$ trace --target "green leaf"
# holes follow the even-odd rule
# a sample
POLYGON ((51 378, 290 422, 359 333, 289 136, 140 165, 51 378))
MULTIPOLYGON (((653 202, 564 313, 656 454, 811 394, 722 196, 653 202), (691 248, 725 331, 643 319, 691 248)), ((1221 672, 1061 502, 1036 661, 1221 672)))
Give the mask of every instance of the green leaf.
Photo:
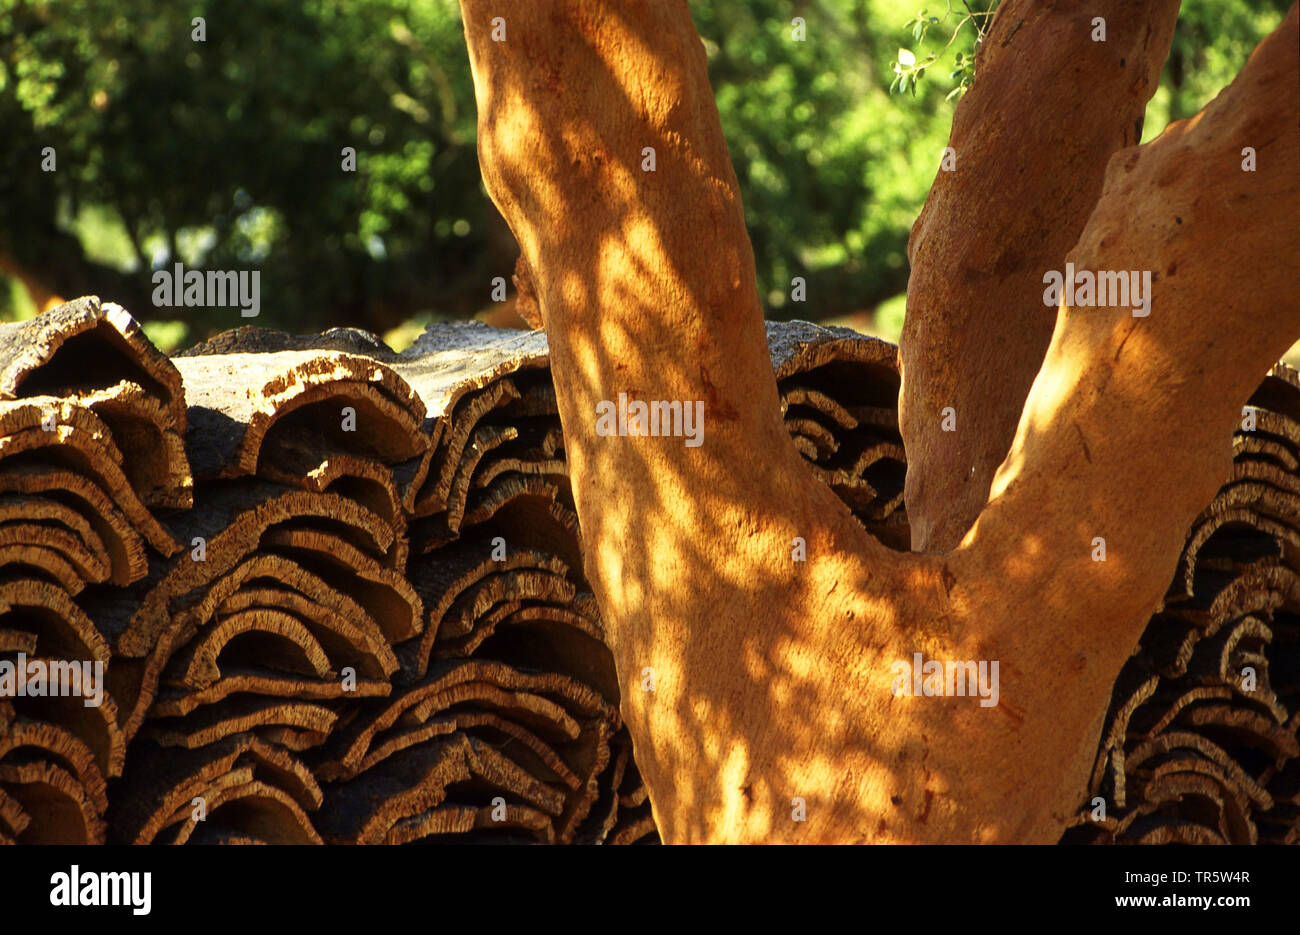
POLYGON ((914 53, 907 49, 903 48, 899 48, 898 53, 898 60, 902 65, 909 66, 914 65, 916 60, 914 53))
POLYGON ((960 84, 955 87, 946 95, 945 100, 951 100, 955 96, 961 93, 963 88, 960 84))

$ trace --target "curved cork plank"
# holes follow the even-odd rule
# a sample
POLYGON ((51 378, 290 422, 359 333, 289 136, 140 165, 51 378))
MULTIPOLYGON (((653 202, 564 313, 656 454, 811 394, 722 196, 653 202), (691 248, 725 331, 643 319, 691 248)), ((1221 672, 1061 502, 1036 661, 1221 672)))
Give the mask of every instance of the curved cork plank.
POLYGON ((1240 705, 1241 700, 1249 700, 1239 695, 1229 695, 1225 703, 1196 704, 1178 712, 1178 724, 1201 733, 1220 736, 1227 744, 1229 737, 1234 748, 1256 751, 1271 760, 1273 770, 1300 754, 1300 746, 1293 730, 1273 717, 1240 705))
POLYGON ((0 324, 0 399, 19 399, 41 394, 76 398, 97 412, 120 434, 119 444, 132 447, 137 456, 131 467, 136 492, 149 507, 189 507, 193 480, 181 441, 186 429, 186 405, 181 375, 171 361, 154 347, 136 321, 121 307, 88 295, 56 307, 24 323, 0 324), (140 439, 159 439, 158 447, 134 448, 140 439))
POLYGON ((81 683, 82 695, 73 697, 29 697, 12 699, 19 712, 65 728, 93 750, 99 771, 106 776, 119 776, 124 761, 126 741, 118 725, 118 708, 106 682, 112 666, 108 644, 90 619, 62 588, 48 582, 22 578, 0 579, 0 630, 24 632, 35 639, 26 665, 58 663, 65 677, 72 678, 67 666, 76 664, 78 681, 85 678, 85 666, 97 667, 104 678, 97 686, 100 694, 99 704, 87 706, 86 701, 93 701, 91 687, 81 683))
MULTIPOLYGON (((843 327, 828 327, 797 320, 786 322, 765 322, 768 347, 777 382, 824 366, 845 365, 862 380, 861 373, 873 373, 877 369, 888 381, 888 374, 892 371, 895 394, 897 389, 898 359, 897 346, 843 327)), ((897 400, 889 400, 891 407, 897 400)))
POLYGON ((1196 754, 1197 763, 1205 763, 1205 769, 1214 771, 1221 777, 1224 785, 1243 790, 1255 805, 1262 809, 1271 807, 1272 801, 1268 791, 1263 787, 1217 744, 1202 735, 1188 731, 1168 731, 1139 744, 1129 755, 1134 772, 1140 771, 1146 760, 1155 759, 1172 751, 1183 751, 1196 754))
POLYGON ((231 668, 252 662, 261 663, 265 668, 328 681, 334 674, 328 655, 309 629, 293 615, 275 611, 249 611, 230 614, 211 624, 171 659, 163 683, 196 690, 207 688, 222 678, 224 670, 219 658, 230 649, 233 639, 252 637, 249 650, 233 659, 231 668))
POLYGON ((426 516, 447 509, 454 476, 464 457, 464 452, 479 422, 489 413, 519 399, 519 394, 513 383, 507 379, 498 379, 482 389, 468 393, 452 412, 440 419, 435 428, 436 440, 430 451, 430 466, 421 488, 414 492, 414 497, 408 504, 409 511, 416 516, 426 516))
MULTIPOLYGON (((88 584, 105 582, 109 575, 109 567, 101 540, 97 551, 88 548, 85 540, 61 524, 30 522, 6 522, 0 519, 0 567, 16 564, 42 572, 58 581, 71 594, 77 594, 88 584)), ((36 500, 33 505, 39 508, 42 501, 36 500)))
POLYGON ((1241 617, 1227 626, 1227 635, 1222 639, 1216 639, 1224 625, 1221 621, 1206 621, 1174 613, 1166 613, 1153 618, 1142 640, 1141 653, 1162 678, 1173 680, 1187 675, 1202 640, 1213 640, 1217 649, 1214 660, 1211 664, 1203 651, 1198 673, 1212 665, 1216 671, 1226 671, 1225 653, 1230 656, 1245 635, 1267 642, 1272 633, 1264 621, 1252 614, 1241 617))
POLYGON ((643 843, 658 843, 657 829, 652 815, 647 811, 632 818, 614 830, 609 839, 610 845, 627 845, 643 843))
POLYGON ((814 414, 832 430, 844 431, 856 429, 859 423, 851 411, 834 398, 818 390, 800 385, 789 378, 781 389, 780 399, 783 412, 789 420, 790 412, 814 414))
POLYGON ((313 492, 330 492, 353 500, 387 522, 394 531, 396 539, 389 556, 391 568, 405 568, 409 553, 406 515, 402 508, 402 496, 393 467, 349 453, 303 445, 285 445, 272 452, 270 463, 263 457, 260 475, 273 482, 313 492))
POLYGON ((271 844, 292 845, 323 844, 308 815, 288 793, 270 784, 254 780, 246 783, 215 788, 207 795, 208 818, 201 824, 193 821, 181 823, 170 843, 178 845, 188 843, 198 827, 207 830, 225 820, 225 812, 237 807, 236 829, 247 827, 251 832, 248 837, 271 844))
POLYGON ((257 326, 247 325, 218 333, 174 355, 178 359, 208 355, 254 353, 274 353, 284 351, 332 351, 369 356, 386 361, 397 355, 380 337, 363 329, 347 327, 336 327, 319 334, 307 335, 293 335, 257 326))
POLYGON ((280 432, 319 440, 337 449, 386 462, 405 461, 426 451, 429 439, 421 429, 425 416, 424 405, 409 385, 389 367, 373 359, 334 351, 304 351, 265 353, 237 353, 177 358, 176 364, 185 378, 190 407, 190 429, 185 438, 196 477, 205 478, 250 476, 257 473, 263 443, 275 448, 304 443, 303 438, 275 441, 280 432), (343 407, 355 409, 355 427, 344 427, 343 407))
POLYGON ((475 540, 419 561, 411 570, 413 581, 426 606, 426 623, 413 664, 415 674, 420 677, 426 672, 435 641, 465 637, 475 629, 475 623, 501 601, 513 598, 517 602, 511 611, 517 610, 521 601, 530 600, 571 603, 576 594, 575 586, 567 580, 568 568, 558 557, 528 549, 508 550, 503 561, 492 560, 492 543, 475 540))
MULTIPOLYGON (((392 364, 424 400, 430 420, 431 449, 409 485, 405 503, 408 513, 425 517, 446 508, 446 496, 466 440, 481 416, 503 401, 516 403, 513 409, 519 416, 546 410, 545 394, 550 387, 533 392, 525 384, 538 380, 549 383, 546 337, 540 332, 522 332, 492 328, 477 322, 433 324, 392 364)), ((553 391, 550 391, 549 411, 555 412, 553 391)))
POLYGON ((240 692, 288 698, 316 699, 387 696, 391 686, 385 677, 368 678, 355 673, 355 684, 344 685, 340 666, 336 667, 309 627, 292 614, 262 607, 229 614, 210 626, 169 661, 161 683, 172 691, 162 690, 148 711, 151 717, 185 715, 201 705, 214 703, 233 693, 240 692), (237 639, 242 645, 230 646, 237 639))
POLYGON ((528 833, 528 838, 538 843, 554 843, 550 817, 541 811, 508 802, 499 809, 492 807, 472 807, 452 805, 432 809, 396 821, 388 831, 382 843, 389 844, 404 844, 422 841, 433 843, 443 840, 458 843, 488 843, 507 832, 517 830, 528 833), (492 832, 490 836, 477 837, 472 834, 476 831, 492 832))
MULTIPOLYGON (((97 574, 102 571, 102 577, 91 579, 96 583, 107 580, 110 570, 110 564, 106 557, 107 547, 103 539, 84 515, 71 507, 51 498, 37 496, 21 497, 0 494, 0 528, 11 523, 38 523, 47 528, 75 536, 78 552, 92 556, 92 566, 87 569, 97 574)), ((0 533, 0 537, 8 542, 8 533, 0 533)))
POLYGON ((41 844, 103 844, 105 839, 105 825, 101 814, 89 799, 84 788, 74 775, 53 761, 38 759, 19 760, 11 756, 0 760, 0 787, 20 802, 27 813, 37 817, 17 839, 18 843, 41 844))
MULTIPOLYGON (((12 697, 13 706, 18 714, 50 724, 86 745, 94 757, 96 770, 108 777, 121 772, 125 751, 121 733, 117 726, 117 707, 105 687, 100 705, 85 706, 86 698, 81 696, 65 697, 12 697)), ((70 661, 45 655, 33 655, 26 659, 27 666, 42 666, 46 672, 53 666, 65 665, 70 661)))
MULTIPOLYGON (((562 794, 530 776, 487 744, 460 733, 441 742, 411 748, 395 754, 378 767, 347 782, 328 785, 319 821, 323 835, 330 841, 362 844, 385 843, 394 827, 404 819, 411 819, 446 803, 474 808, 491 807, 494 795, 504 792, 503 805, 518 804, 553 817, 560 815, 565 801, 562 794), (461 787, 457 796, 472 795, 481 802, 449 801, 451 787, 461 787)), ((412 834, 398 831, 397 840, 412 840, 412 834)))
POLYGON ((580 790, 582 782, 551 744, 518 723, 489 711, 459 711, 432 718, 417 727, 401 727, 388 732, 369 748, 364 759, 359 763, 352 775, 364 773, 400 751, 442 736, 458 733, 476 733, 476 729, 487 728, 500 739, 512 744, 511 759, 518 762, 522 759, 530 762, 521 764, 533 775, 549 774, 541 778, 559 782, 573 791, 580 790))
POLYGON ((340 680, 314 680, 263 669, 241 669, 227 668, 218 681, 203 689, 187 689, 164 686, 157 693, 147 713, 150 718, 183 716, 206 706, 217 704, 232 696, 256 695, 285 699, 329 701, 341 699, 347 701, 360 698, 381 698, 390 695, 391 685, 386 681, 358 679, 354 687, 345 688, 340 680))
POLYGON ((1159 688, 1159 677, 1149 677, 1133 665, 1123 670, 1112 695, 1111 708, 1107 715, 1107 725, 1100 742, 1098 755, 1089 784, 1089 797, 1100 795, 1113 805, 1121 808, 1126 805, 1125 762, 1125 744, 1129 723, 1134 713, 1159 688))
POLYGON ((1256 437, 1267 439, 1283 447, 1293 456, 1300 450, 1300 424, 1289 417, 1264 409, 1254 409, 1255 428, 1250 431, 1239 429, 1234 433, 1234 440, 1256 437))
POLYGON ((1207 620, 1214 622, 1207 627, 1207 633, 1217 632, 1217 624, 1260 611, 1270 611, 1285 606, 1300 607, 1300 577, 1295 570, 1283 565, 1268 566, 1252 566, 1215 593, 1206 614, 1207 620))
POLYGON ((392 545, 396 534, 380 517, 351 500, 335 494, 291 491, 263 483, 224 487, 205 496, 202 507, 185 516, 187 526, 181 530, 181 538, 189 542, 192 536, 202 536, 206 541, 206 561, 194 562, 188 552, 173 561, 161 582, 148 595, 114 647, 117 652, 137 659, 151 653, 172 612, 180 608, 175 601, 221 577, 257 548, 261 537, 272 526, 289 521, 316 520, 345 534, 355 546, 375 556, 383 556, 392 545))
POLYGON ((524 473, 554 475, 567 486, 567 469, 562 456, 563 442, 553 390, 545 371, 538 370, 500 378, 482 389, 467 393, 438 423, 435 433, 439 440, 431 452, 431 465, 421 489, 417 491, 411 509, 417 517, 446 511, 448 528, 458 530, 470 487, 484 487, 498 474, 511 469, 524 473))
MULTIPOLYGON (((1181 815, 1204 815, 1207 811, 1217 813, 1211 823, 1202 818, 1200 823, 1210 828, 1227 842, 1239 844, 1258 844, 1258 831, 1252 816, 1249 801, 1237 787, 1223 784, 1216 776, 1189 767, 1191 757, 1165 759, 1157 764, 1144 779, 1142 790, 1144 799, 1152 810, 1167 820, 1171 811, 1181 815)), ((1133 828, 1140 820, 1131 821, 1127 818, 1117 829, 1117 839, 1123 844, 1131 834, 1135 843, 1144 843, 1148 833, 1133 828)))
POLYGON ((338 588, 350 594, 374 619, 391 643, 397 643, 419 634, 423 628, 421 600, 403 574, 352 545, 344 539, 329 532, 292 525, 284 525, 266 531, 261 538, 262 549, 294 560, 306 568, 314 569, 338 588))
POLYGON ((104 544, 105 554, 111 567, 110 580, 112 584, 123 587, 143 578, 147 574, 148 562, 144 540, 130 521, 98 486, 80 474, 39 465, 25 465, 18 467, 12 465, 0 470, 0 494, 22 496, 32 503, 43 501, 59 504, 76 513, 92 528, 104 544))
POLYGON ((302 591, 283 586, 258 585, 242 587, 223 601, 216 611, 218 617, 253 610, 279 611, 290 614, 304 623, 339 667, 346 665, 356 668, 359 676, 376 679, 385 679, 397 671, 399 664, 394 652, 377 625, 362 612, 360 606, 316 576, 303 570, 294 579, 309 590, 302 591))
POLYGON ((525 601, 538 600, 543 606, 527 608, 542 611, 549 605, 563 608, 577 596, 573 583, 558 575, 529 569, 501 573, 463 597, 444 620, 447 639, 439 648, 439 656, 472 656, 483 642, 493 636, 497 627, 502 621, 511 619, 525 608, 525 601))
POLYGON ((31 760, 34 751, 70 770, 86 798, 100 815, 108 809, 108 799, 106 777, 93 751, 79 736, 59 725, 45 720, 29 717, 16 710, 13 704, 0 701, 0 760, 16 753, 21 761, 31 760))
POLYGON ((902 482, 906 467, 905 456, 901 445, 882 441, 858 451, 851 461, 844 463, 845 459, 836 459, 826 464, 810 463, 809 467, 817 478, 832 488, 856 514, 873 519, 884 518, 902 505, 902 482))
POLYGON ((41 526, 19 525, 8 530, 10 534, 24 537, 18 541, 0 542, 0 568, 56 583, 70 594, 77 594, 85 585, 82 570, 66 558, 64 550, 48 540, 46 528, 41 526), (37 539, 47 540, 39 544, 33 542, 37 539))
POLYGON ((524 569, 495 573, 456 600, 435 643, 424 639, 414 663, 417 672, 426 670, 430 660, 450 660, 467 657, 502 662, 516 668, 538 669, 570 677, 596 690, 608 703, 617 704, 619 696, 616 674, 589 594, 574 595, 571 583, 553 573, 524 569), (468 614, 458 626, 446 626, 460 613, 468 614), (541 588, 550 589, 550 595, 543 594, 541 588))
MULTIPOLYGON (((633 757, 629 762, 620 784, 616 788, 617 812, 616 819, 607 837, 607 843, 620 845, 660 843, 658 832, 654 822, 646 787, 633 757)), ((631 750, 631 737, 624 730, 620 732, 621 741, 631 750)))
POLYGON ((1296 425, 1300 425, 1300 372, 1283 362, 1278 362, 1268 373, 1248 402, 1248 406, 1262 408, 1278 414, 1296 425))
POLYGON ((1293 449, 1280 441, 1258 432, 1238 432, 1233 435, 1234 453, 1234 460, 1253 460, 1276 465, 1279 469, 1293 474, 1300 466, 1300 460, 1293 449))
POLYGON ((1245 505, 1233 508, 1224 503, 1222 508, 1202 517, 1193 528, 1180 563, 1182 572, 1176 580, 1179 596, 1190 597, 1195 593, 1197 560, 1201 549, 1214 538, 1225 539, 1224 533, 1248 532, 1250 541, 1262 536, 1271 538, 1278 550, 1300 551, 1300 532, 1292 525, 1263 514, 1255 508, 1255 502, 1246 491, 1245 505))
POLYGON ((1238 789, 1224 782, 1223 774, 1204 758, 1183 751, 1175 755, 1161 758, 1155 766, 1133 780, 1143 799, 1142 805, 1115 823, 1106 843, 1118 844, 1199 843, 1219 843, 1252 844, 1257 842, 1257 831, 1250 817, 1249 805, 1238 789))
MULTIPOLYGON (((517 506, 516 501, 532 501, 534 509, 541 508, 558 524, 561 532, 580 544, 580 530, 567 484, 562 487, 549 478, 514 474, 498 477, 477 496, 466 512, 461 524, 463 529, 492 522, 505 508, 517 506)), ((517 536, 532 547, 546 549, 553 542, 517 536)), ((533 523, 511 520, 524 532, 532 533, 533 523)), ((569 550, 554 548, 550 549, 571 562, 573 556, 564 554, 569 550)))
POLYGON ((193 502, 193 482, 184 445, 183 430, 171 425, 171 414, 165 410, 163 402, 138 383, 125 380, 113 386, 79 394, 76 401, 94 411, 109 427, 119 448, 130 455, 123 464, 129 483, 144 503, 152 508, 189 508, 193 502))
MULTIPOLYGON (((249 607, 295 613, 323 644, 356 663, 359 684, 365 679, 377 679, 397 669, 397 659, 377 622, 355 599, 288 558, 256 552, 225 574, 186 594, 195 602, 182 611, 172 615, 147 658, 137 662, 119 654, 115 660, 115 671, 130 674, 119 694, 130 713, 123 730, 132 737, 152 704, 173 713, 186 713, 202 700, 196 697, 155 699, 161 673, 175 651, 194 637, 207 622, 249 607)), ((297 682, 299 692, 316 691, 297 682)))
MULTIPOLYGON (((447 529, 445 514, 415 521, 411 530, 413 553, 421 555, 435 551, 466 537, 488 540, 497 536, 505 538, 508 549, 530 548, 558 555, 569 567, 582 567, 581 533, 567 484, 563 487, 546 477, 510 474, 497 477, 488 488, 478 493, 458 532, 447 529)), ((412 565, 420 559, 412 558, 412 565)))
POLYGON ((180 547, 139 498, 123 471, 123 456, 106 424, 89 409, 76 402, 55 397, 40 396, 18 401, 0 401, 0 472, 8 473, 7 460, 22 455, 22 469, 39 464, 76 473, 100 489, 154 548, 164 555, 174 554, 180 547))
POLYGON ((243 732, 253 732, 265 740, 277 743, 296 751, 323 743, 339 718, 335 712, 320 705, 287 700, 239 696, 227 699, 223 703, 203 708, 184 718, 168 718, 147 722, 142 734, 162 746, 193 750, 243 732))
POLYGON ((475 442, 482 433, 491 439, 486 446, 471 444, 454 476, 447 503, 446 520, 449 530, 458 531, 465 522, 466 511, 481 500, 481 492, 492 489, 509 477, 537 476, 563 492, 563 498, 570 501, 567 465, 563 457, 562 436, 557 424, 541 427, 525 425, 521 428, 492 426, 481 427, 476 433, 475 442))
POLYGON ((339 766, 335 772, 345 776, 357 770, 381 735, 395 727, 426 722, 468 699, 475 699, 474 707, 480 710, 491 708, 507 714, 529 730, 543 734, 554 743, 577 739, 582 729, 577 718, 614 719, 614 709, 591 688, 557 673, 526 673, 493 661, 470 660, 440 664, 423 680, 390 701, 384 710, 341 727, 331 742, 330 760, 339 766))
POLYGON ((21 803, 0 788, 0 845, 10 845, 15 844, 25 829, 31 825, 32 817, 23 807, 21 803))
POLYGON ((598 778, 597 794, 588 811, 588 815, 575 831, 574 842, 581 844, 604 844, 609 837, 617 821, 620 809, 619 788, 631 763, 631 745, 625 729, 620 729, 611 739, 609 746, 610 756, 608 763, 598 778))
POLYGON ((840 443, 831 430, 813 418, 803 417, 796 413, 786 413, 785 425, 800 452, 811 461, 824 461, 832 457, 840 448, 840 443))
POLYGON ((519 443, 511 445, 503 452, 487 460, 484 465, 473 473, 472 488, 486 488, 501 474, 511 472, 538 474, 568 480, 567 463, 564 459, 563 434, 558 424, 547 424, 539 420, 533 420, 534 424, 515 428, 519 443))
POLYGON ((285 790, 305 811, 319 808, 323 793, 308 767, 289 751, 264 741, 251 733, 240 733, 193 750, 160 747, 149 742, 134 746, 127 773, 123 777, 121 794, 115 797, 109 816, 114 842, 142 844, 153 842, 170 825, 193 820, 195 797, 205 797, 205 792, 223 782, 246 783, 256 778, 285 790))
POLYGON ((545 336, 542 332, 525 332, 492 328, 477 322, 433 323, 391 364, 424 400, 430 419, 443 420, 464 395, 492 384, 500 378, 520 371, 548 366, 548 354, 545 336))
POLYGON ((494 610, 465 640, 436 644, 432 652, 442 660, 470 655, 497 660, 518 668, 538 668, 568 676, 594 688, 611 704, 618 704, 619 690, 612 658, 605 644, 593 598, 588 592, 577 596, 569 607, 550 605, 526 605, 503 616, 494 610))

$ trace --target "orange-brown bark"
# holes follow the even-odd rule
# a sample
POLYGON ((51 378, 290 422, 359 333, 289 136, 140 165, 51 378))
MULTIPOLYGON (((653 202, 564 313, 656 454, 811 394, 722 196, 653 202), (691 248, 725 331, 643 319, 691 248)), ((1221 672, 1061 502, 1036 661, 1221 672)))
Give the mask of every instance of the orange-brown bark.
POLYGON ((708 86, 703 51, 683 2, 607 5, 578 0, 509 8, 506 42, 493 42, 492 4, 462 0, 480 115, 479 144, 485 182, 519 240, 547 327, 587 565, 614 650, 626 719, 665 840, 1054 841, 1084 787, 1110 685, 1169 580, 1188 524, 1228 472, 1228 433, 1258 377, 1300 331, 1300 313, 1273 258, 1296 211, 1296 13, 1259 48, 1237 81, 1198 117, 1112 160, 1100 200, 1071 257, 1080 268, 1159 270, 1147 319, 1121 309, 1064 309, 988 505, 960 547, 945 556, 892 554, 868 536, 799 460, 781 425, 738 192, 708 86), (639 400, 704 400, 706 440, 696 449, 676 438, 602 436, 596 432, 595 405, 624 392, 639 400), (1001 661, 1001 702, 985 708, 969 697, 895 697, 891 664, 916 652, 928 659, 1001 661), (1248 303, 1272 310, 1270 327, 1240 330, 1248 303), (1258 172, 1244 173, 1231 153, 1247 144, 1262 153, 1258 172), (807 562, 792 561, 793 538, 806 540, 807 562), (641 169, 645 146, 656 148, 656 172, 641 169), (1096 536, 1108 541, 1107 561, 1092 561, 1096 536))
POLYGON ((910 275, 907 314, 900 343, 903 377, 899 417, 910 465, 905 496, 916 551, 946 551, 960 542, 987 500, 993 474, 1008 452, 1028 391, 1052 337, 1055 309, 1042 304, 1044 270, 1061 268, 1099 196, 1108 159, 1120 148, 1138 144, 1143 114, 1169 49, 1180 0, 1108 0, 1081 5, 1012 0, 1002 5, 977 55, 977 81, 957 108, 949 142, 951 161, 940 169, 909 240, 910 275), (1097 17, 1105 22, 1105 41, 1095 41, 1097 17))

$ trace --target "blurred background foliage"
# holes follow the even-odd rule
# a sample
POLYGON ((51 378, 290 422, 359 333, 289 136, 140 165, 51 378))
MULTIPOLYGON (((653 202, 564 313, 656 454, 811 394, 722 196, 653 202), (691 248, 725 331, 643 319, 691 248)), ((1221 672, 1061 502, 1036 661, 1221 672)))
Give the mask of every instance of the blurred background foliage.
MULTIPOLYGON (((401 346, 432 318, 510 317, 491 303, 491 278, 510 277, 518 249, 481 185, 476 158, 474 97, 455 0, 229 0, 206 4, 184 0, 0 0, 0 318, 30 317, 51 297, 94 292, 125 304, 165 347, 185 346, 217 331, 247 323, 236 308, 153 308, 150 273, 169 267, 261 270, 262 313, 255 323, 302 332, 349 324, 377 331, 401 346), (344 146, 356 147, 356 173, 341 170, 344 146), (43 148, 54 147, 57 171, 41 171, 43 148), (205 18, 206 42, 191 39, 195 16, 205 18)), ((957 101, 953 61, 973 53, 974 30, 964 29, 906 98, 888 94, 900 48, 921 59, 944 48, 961 14, 991 8, 989 1, 921 6, 918 0, 692 0, 723 125, 739 178, 768 316, 842 322, 895 339, 902 322, 908 232, 933 178, 957 101), (796 275, 807 280, 807 301, 791 302, 789 286, 796 275), (920 15, 940 18, 919 41, 910 25, 920 15), (793 17, 803 17, 806 39, 794 42, 793 17)), ((1280 21, 1290 0, 1186 0, 1158 94, 1148 110, 1143 139, 1197 110, 1234 76, 1255 44, 1280 21)))

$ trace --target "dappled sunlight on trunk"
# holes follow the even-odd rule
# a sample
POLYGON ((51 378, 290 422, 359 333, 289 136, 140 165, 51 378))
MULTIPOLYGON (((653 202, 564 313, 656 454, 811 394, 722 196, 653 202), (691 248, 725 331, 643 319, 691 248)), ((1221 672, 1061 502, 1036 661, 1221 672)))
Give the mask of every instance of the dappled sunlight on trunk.
MULTIPOLYGON (((1225 476, 1230 418, 1300 328, 1293 301, 1264 332, 1243 335, 1208 371, 1205 338, 1241 321, 1242 310, 1227 297, 1254 280, 1274 290, 1279 277, 1262 249, 1251 267, 1217 235, 1224 219, 1188 211, 1182 234, 1198 238, 1196 253, 1175 260, 1149 225, 1105 236, 1142 201, 1118 182, 1129 161, 1158 165, 1178 146, 1171 135, 1114 158, 1100 199, 1071 256, 1081 267, 1160 267, 1150 318, 1065 307, 990 502, 958 548, 945 554, 896 554, 871 537, 805 465, 782 426, 738 192, 706 78, 703 52, 684 3, 631 3, 614 9, 582 0, 528 7, 512 14, 509 42, 492 42, 489 3, 462 0, 480 110, 480 148, 485 182, 522 245, 545 322, 590 576, 610 635, 627 721, 665 840, 1054 841, 1060 836, 1085 787, 1111 685, 1169 581, 1188 525, 1225 476), (596 431, 596 408, 624 393, 635 401, 704 401, 704 444, 694 449, 677 437, 604 436, 596 431), (1000 662, 999 701, 894 693, 894 664, 919 652, 925 659, 1000 662), (794 539, 806 542, 807 562, 792 559, 794 539), (1105 561, 1094 558, 1094 537, 1105 538, 1105 561), (1177 357, 1185 370, 1152 369, 1177 357)), ((1286 134, 1296 90, 1266 84, 1294 71, 1295 10, 1200 125, 1213 134, 1229 113, 1251 115, 1283 151, 1248 179, 1209 164, 1215 150, 1178 154, 1188 168, 1158 198, 1194 198, 1216 171, 1214 188, 1264 219, 1250 236, 1271 244, 1296 206, 1294 136, 1286 134)), ((1003 58, 989 64, 988 82, 1003 68, 1032 88, 1022 60, 1003 58)), ((1168 43, 1169 20, 1141 68, 1154 72, 1168 43)), ((1101 181, 1095 174, 1079 191, 1080 205, 1101 181)), ((1098 167, 1124 137, 1090 157, 1098 167)))

